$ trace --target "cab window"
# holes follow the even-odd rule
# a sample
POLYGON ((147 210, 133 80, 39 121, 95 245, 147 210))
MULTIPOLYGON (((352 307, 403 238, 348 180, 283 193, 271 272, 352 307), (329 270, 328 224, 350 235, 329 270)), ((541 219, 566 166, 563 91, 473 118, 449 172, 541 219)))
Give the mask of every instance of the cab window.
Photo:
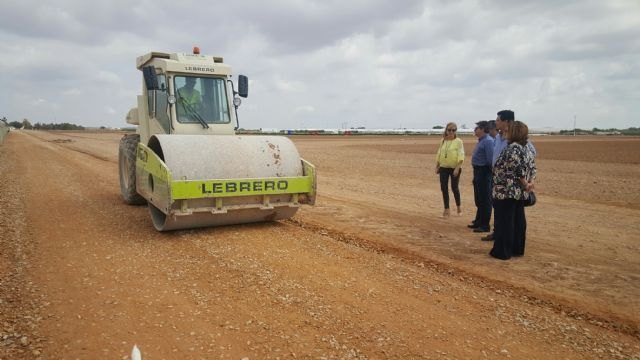
POLYGON ((227 91, 225 79, 217 78, 196 77, 186 76, 174 76, 174 84, 176 91, 176 112, 179 123, 199 123, 201 119, 207 123, 230 123, 229 108, 227 98, 227 91))

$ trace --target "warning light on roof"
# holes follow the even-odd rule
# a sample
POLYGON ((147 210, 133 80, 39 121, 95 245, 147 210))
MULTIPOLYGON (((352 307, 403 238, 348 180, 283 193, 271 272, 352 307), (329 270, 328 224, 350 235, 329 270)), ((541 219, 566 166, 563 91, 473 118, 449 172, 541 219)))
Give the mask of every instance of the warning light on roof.
POLYGON ((196 55, 200 54, 200 50, 199 47, 195 46, 193 48, 193 54, 197 54, 196 55))

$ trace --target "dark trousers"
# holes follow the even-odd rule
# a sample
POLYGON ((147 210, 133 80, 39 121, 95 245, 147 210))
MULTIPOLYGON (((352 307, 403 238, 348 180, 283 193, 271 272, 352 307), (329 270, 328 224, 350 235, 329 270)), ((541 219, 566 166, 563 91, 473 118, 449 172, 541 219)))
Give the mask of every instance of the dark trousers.
POLYGON ((513 256, 523 256, 525 251, 526 235, 527 224, 526 219, 525 212, 524 201, 517 201, 515 221, 514 225, 516 230, 515 239, 513 246, 513 256))
POLYGON ((439 172, 441 189, 443 197, 444 207, 445 209, 449 209, 449 193, 448 188, 449 178, 451 178, 451 189, 453 193, 456 205, 459 206, 461 205, 460 193, 459 188, 459 182, 461 174, 461 168, 457 177, 454 177, 453 174, 454 168, 445 168, 441 167, 439 172))
POLYGON ((526 232, 526 220, 524 214, 524 203, 520 200, 510 199, 500 200, 494 199, 494 244, 492 249, 490 255, 499 259, 506 260, 514 256, 520 256, 524 255, 526 232))
POLYGON ((473 166, 474 174, 473 180, 474 194, 474 199, 477 209, 474 223, 479 227, 489 229, 489 227, 492 209, 491 192, 492 170, 490 166, 473 166))

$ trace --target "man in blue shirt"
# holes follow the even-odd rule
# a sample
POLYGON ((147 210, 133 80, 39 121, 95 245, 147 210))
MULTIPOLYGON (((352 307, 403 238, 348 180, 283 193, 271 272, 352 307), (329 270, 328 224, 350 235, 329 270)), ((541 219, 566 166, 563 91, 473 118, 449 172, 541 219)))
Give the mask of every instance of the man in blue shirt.
POLYGON ((481 121, 476 124, 474 132, 476 137, 478 137, 478 142, 474 149, 472 156, 474 196, 475 204, 477 209, 475 218, 468 227, 473 229, 474 232, 489 232, 490 228, 489 224, 491 215, 491 190, 492 164, 494 148, 494 140, 489 134, 489 121, 481 121))
MULTIPOLYGON (((496 121, 494 120, 490 120, 489 122, 488 120, 489 134, 493 140, 494 139, 495 139, 498 134, 498 130, 496 128, 496 121)), ((494 143, 495 145, 495 142, 494 143)))

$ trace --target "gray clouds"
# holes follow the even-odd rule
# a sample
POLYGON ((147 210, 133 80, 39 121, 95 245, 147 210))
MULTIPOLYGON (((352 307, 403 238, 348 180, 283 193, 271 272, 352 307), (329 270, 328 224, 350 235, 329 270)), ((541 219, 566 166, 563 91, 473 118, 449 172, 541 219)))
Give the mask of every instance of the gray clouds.
POLYGON ((497 109, 514 108, 517 117, 535 127, 570 128, 575 114, 581 127, 639 126, 640 81, 640 4, 636 1, 540 1, 536 2, 490 1, 340 1, 282 0, 262 2, 246 0, 224 3, 193 1, 86 2, 68 1, 4 1, 0 7, 0 82, 0 114, 16 121, 27 117, 33 122, 72 122, 89 126, 125 126, 124 118, 141 86, 141 76, 135 68, 135 57, 150 51, 187 52, 196 44, 206 54, 221 55, 239 73, 250 75, 252 93, 239 110, 242 127, 339 127, 347 122, 348 126, 425 128, 452 120, 468 124, 495 116, 497 109))

